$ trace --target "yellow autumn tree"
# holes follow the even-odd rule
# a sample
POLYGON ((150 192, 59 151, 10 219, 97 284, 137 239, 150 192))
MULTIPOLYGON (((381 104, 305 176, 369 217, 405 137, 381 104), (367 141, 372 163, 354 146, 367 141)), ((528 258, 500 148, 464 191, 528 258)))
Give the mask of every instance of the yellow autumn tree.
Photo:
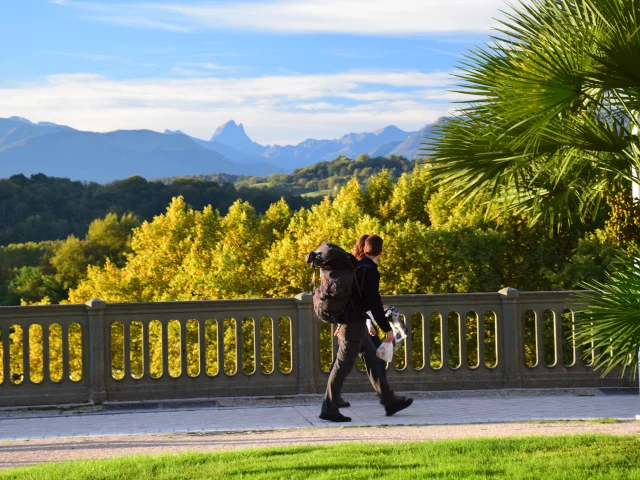
POLYGON ((219 213, 208 206, 201 212, 195 211, 185 203, 183 197, 175 197, 164 214, 156 216, 151 222, 145 222, 134 231, 131 243, 131 252, 126 255, 126 265, 120 269, 112 262, 108 260, 104 267, 90 267, 86 278, 76 289, 69 291, 69 303, 81 303, 96 297, 108 302, 127 301, 154 301, 183 300, 197 298, 194 280, 198 271, 203 271, 202 264, 206 264, 212 249, 220 235, 219 213))

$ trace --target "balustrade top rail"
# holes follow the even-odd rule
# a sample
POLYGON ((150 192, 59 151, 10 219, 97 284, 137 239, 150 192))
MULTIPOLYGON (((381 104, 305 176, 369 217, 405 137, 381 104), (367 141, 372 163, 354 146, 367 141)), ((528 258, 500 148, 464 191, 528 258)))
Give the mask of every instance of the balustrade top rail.
MULTIPOLYGON (((322 324, 314 318, 310 294, 301 294, 294 298, 162 302, 154 303, 105 303, 96 298, 85 305, 61 305, 0 308, 0 406, 254 395, 279 395, 323 392, 336 344, 330 325, 322 324)), ((383 301, 400 309, 411 333, 388 368, 390 382, 396 390, 418 390, 606 386, 628 385, 614 374, 602 379, 574 342, 572 292, 521 292, 509 288, 493 293, 384 296, 383 301)), ((367 391, 371 388, 364 374, 353 372, 344 387, 350 391, 367 391)))

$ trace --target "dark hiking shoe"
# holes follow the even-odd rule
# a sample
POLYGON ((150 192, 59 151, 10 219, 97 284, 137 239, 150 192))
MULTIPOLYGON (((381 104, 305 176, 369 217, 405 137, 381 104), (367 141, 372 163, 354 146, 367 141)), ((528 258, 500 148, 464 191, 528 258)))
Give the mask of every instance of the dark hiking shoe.
POLYGON ((341 413, 337 412, 333 414, 328 414, 322 413, 319 415, 319 419, 320 418, 327 421, 336 422, 350 422, 352 418, 342 415, 341 413))
POLYGON ((347 408, 351 406, 350 402, 346 401, 342 398, 339 398, 337 405, 338 408, 347 408))
POLYGON ((394 401, 394 402, 387 406, 385 406, 386 416, 391 416, 398 412, 407 408, 413 403, 413 399, 406 397, 400 397, 394 401))

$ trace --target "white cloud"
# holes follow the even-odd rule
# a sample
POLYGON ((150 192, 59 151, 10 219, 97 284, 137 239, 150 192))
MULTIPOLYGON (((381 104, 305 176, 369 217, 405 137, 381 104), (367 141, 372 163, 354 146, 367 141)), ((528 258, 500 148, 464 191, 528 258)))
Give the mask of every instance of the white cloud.
POLYGON ((0 88, 0 117, 19 115, 35 121, 52 121, 85 130, 108 131, 119 129, 150 129, 158 131, 179 129, 197 137, 208 138, 218 125, 230 119, 245 123, 250 136, 262 143, 296 143, 310 137, 334 138, 348 131, 366 131, 392 124, 412 131, 448 113, 450 106, 446 91, 450 78, 444 73, 398 72, 364 72, 358 71, 329 75, 277 75, 247 78, 171 78, 116 80, 92 74, 52 75, 43 82, 27 84, 17 88, 0 88))
POLYGON ((65 0, 54 2, 83 11, 101 13, 92 17, 97 20, 137 27, 162 29, 185 32, 203 28, 216 29, 238 29, 298 33, 334 33, 388 35, 414 35, 449 32, 488 32, 495 23, 493 18, 499 16, 499 10, 505 7, 504 0, 390 0, 285 0, 251 1, 191 2, 151 1, 147 3, 114 4, 65 0))
POLYGON ((190 77, 203 77, 210 76, 212 73, 199 70, 190 69, 181 67, 174 67, 171 69, 171 73, 181 76, 190 77))
POLYGON ((311 111, 324 110, 336 110, 343 109, 345 105, 339 104, 334 104, 327 102, 313 102, 311 103, 301 103, 294 106, 297 108, 303 110, 311 111))
POLYGON ((212 62, 182 62, 181 65, 200 68, 207 70, 214 71, 231 70, 239 68, 238 66, 232 66, 222 65, 212 62))
POLYGON ((108 62, 125 65, 148 67, 159 67, 159 64, 139 62, 125 57, 103 54, 69 52, 47 51, 43 54, 50 55, 76 58, 98 62, 108 62))

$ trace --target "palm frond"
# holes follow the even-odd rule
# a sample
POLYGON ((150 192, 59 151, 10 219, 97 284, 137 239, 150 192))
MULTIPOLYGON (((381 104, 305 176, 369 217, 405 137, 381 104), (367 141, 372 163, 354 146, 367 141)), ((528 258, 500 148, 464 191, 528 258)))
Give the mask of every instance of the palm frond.
POLYGON ((594 10, 606 24, 606 36, 597 41, 599 51, 592 54, 595 61, 593 65, 592 80, 598 88, 616 89, 635 88, 640 84, 640 0, 589 0, 594 10))
POLYGON ((581 293, 577 299, 581 307, 576 318, 577 333, 576 342, 587 353, 595 350, 594 368, 602 370, 604 376, 619 367, 621 377, 627 373, 632 379, 636 377, 638 366, 638 351, 640 347, 640 247, 631 244, 628 251, 621 253, 611 272, 607 276, 606 282, 585 282, 583 286, 591 291, 587 293, 581 293))
POLYGON ((576 215, 582 219, 598 210, 596 198, 607 183, 631 178, 632 166, 640 165, 640 141, 630 132, 639 120, 634 113, 640 110, 640 32, 638 28, 640 0, 534 0, 521 4, 508 13, 492 43, 473 50, 463 60, 456 75, 460 82, 457 89, 468 98, 457 116, 443 122, 427 144, 435 178, 445 186, 471 202, 490 191, 494 202, 512 209, 525 209, 533 220, 544 218, 565 221, 576 215), (560 214, 562 201, 578 207, 577 211, 560 214), (518 191, 505 199, 497 198, 506 191, 518 191), (620 71, 617 66, 636 62, 620 71))

